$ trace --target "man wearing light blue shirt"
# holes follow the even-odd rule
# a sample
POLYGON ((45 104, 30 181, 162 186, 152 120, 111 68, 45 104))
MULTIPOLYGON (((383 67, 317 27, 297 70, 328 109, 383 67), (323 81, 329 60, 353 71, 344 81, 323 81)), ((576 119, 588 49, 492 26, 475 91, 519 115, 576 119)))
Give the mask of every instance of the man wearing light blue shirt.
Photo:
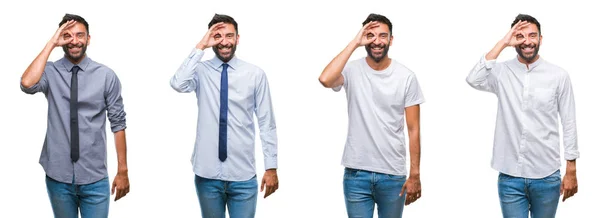
POLYGON ((237 23, 231 16, 215 14, 209 25, 209 30, 170 80, 172 88, 179 92, 186 93, 194 91, 197 97, 198 111, 197 131, 194 151, 191 159, 195 175, 195 183, 203 217, 224 218, 226 206, 229 212, 229 218, 254 217, 256 206, 258 185, 256 180, 254 135, 255 131, 253 115, 256 115, 259 125, 264 157, 265 172, 261 184, 261 191, 265 191, 265 198, 278 189, 277 166, 277 143, 276 128, 267 78, 263 70, 256 66, 243 61, 235 57, 236 46, 239 41, 237 23), (212 47, 216 57, 206 61, 201 61, 205 49, 212 47))

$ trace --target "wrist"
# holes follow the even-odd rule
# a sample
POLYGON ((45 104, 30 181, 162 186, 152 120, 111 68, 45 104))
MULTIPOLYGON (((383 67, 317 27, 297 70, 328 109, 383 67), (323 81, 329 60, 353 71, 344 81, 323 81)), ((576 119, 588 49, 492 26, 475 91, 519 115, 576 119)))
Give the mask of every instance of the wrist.
POLYGON ((420 179, 420 172, 410 172, 409 177, 409 178, 420 179))
POLYGON ((199 42, 196 46, 197 49, 202 50, 206 49, 208 47, 204 44, 200 43, 199 42))

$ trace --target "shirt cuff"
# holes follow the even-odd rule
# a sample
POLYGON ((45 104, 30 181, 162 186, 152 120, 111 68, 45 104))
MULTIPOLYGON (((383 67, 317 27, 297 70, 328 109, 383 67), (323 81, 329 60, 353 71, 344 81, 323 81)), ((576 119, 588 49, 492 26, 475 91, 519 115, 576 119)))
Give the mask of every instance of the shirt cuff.
POLYGON ((269 157, 264 159, 264 162, 265 170, 272 169, 277 169, 277 158, 276 156, 274 157, 269 157))
POLYGON ((497 59, 487 60, 486 61, 485 55, 481 57, 481 62, 485 67, 485 68, 489 70, 489 69, 493 68, 494 64, 495 66, 496 60, 497 59))
POLYGON ((567 160, 574 160, 579 158, 579 156, 580 156, 578 151, 573 151, 575 152, 565 152, 564 158, 567 160))
POLYGON ((189 57, 187 57, 191 60, 187 63, 196 63, 200 61, 204 54, 204 51, 196 48, 194 48, 189 55, 189 57))

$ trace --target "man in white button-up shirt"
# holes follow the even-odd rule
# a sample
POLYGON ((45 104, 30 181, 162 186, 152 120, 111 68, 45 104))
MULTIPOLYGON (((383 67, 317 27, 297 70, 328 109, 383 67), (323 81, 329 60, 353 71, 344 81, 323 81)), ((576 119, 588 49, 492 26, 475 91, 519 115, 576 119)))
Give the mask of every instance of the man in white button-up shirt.
POLYGON ((467 78, 467 83, 476 89, 497 94, 498 106, 492 163, 492 167, 500 172, 498 183, 498 190, 504 217, 528 217, 529 212, 534 217, 554 217, 560 196, 564 194, 563 201, 577 193, 576 160, 579 156, 577 138, 574 97, 569 76, 565 70, 542 59, 538 54, 542 39, 540 24, 533 16, 519 14, 511 25, 511 29, 501 41, 477 63, 467 78), (561 183, 560 174, 560 146, 558 124, 559 116, 563 126, 564 156, 567 161, 566 173, 561 183), (504 48, 514 46, 519 56, 512 60, 496 63, 496 59, 504 48))

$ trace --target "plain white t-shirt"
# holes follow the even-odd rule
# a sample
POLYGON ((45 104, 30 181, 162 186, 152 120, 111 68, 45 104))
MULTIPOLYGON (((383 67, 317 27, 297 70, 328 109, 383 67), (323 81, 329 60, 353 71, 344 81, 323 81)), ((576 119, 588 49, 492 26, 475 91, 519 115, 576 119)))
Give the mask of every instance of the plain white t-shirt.
MULTIPOLYGON (((404 116, 406 107, 424 103, 424 98, 414 73, 404 66, 394 60, 385 70, 377 71, 368 66, 365 57, 348 63, 342 73, 344 80, 343 86, 345 90, 348 104, 348 133, 342 160, 342 164, 346 167, 393 175, 407 175, 406 164, 406 148, 404 130, 404 116)), ((336 91, 341 90, 341 86, 332 89, 336 91)))

